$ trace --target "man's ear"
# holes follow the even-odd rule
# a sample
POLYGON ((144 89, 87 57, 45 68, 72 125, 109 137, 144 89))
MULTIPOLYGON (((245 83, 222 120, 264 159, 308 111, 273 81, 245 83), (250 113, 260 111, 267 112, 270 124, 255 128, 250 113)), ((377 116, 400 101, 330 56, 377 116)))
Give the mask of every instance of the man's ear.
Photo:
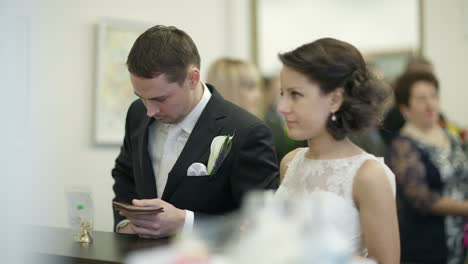
POLYGON ((335 89, 330 95, 330 111, 333 113, 337 112, 340 108, 343 102, 344 98, 344 89, 340 87, 340 88, 335 89))
POLYGON ((188 78, 190 86, 192 89, 196 87, 200 80, 200 72, 198 68, 194 67, 193 67, 189 70, 188 74, 188 78))

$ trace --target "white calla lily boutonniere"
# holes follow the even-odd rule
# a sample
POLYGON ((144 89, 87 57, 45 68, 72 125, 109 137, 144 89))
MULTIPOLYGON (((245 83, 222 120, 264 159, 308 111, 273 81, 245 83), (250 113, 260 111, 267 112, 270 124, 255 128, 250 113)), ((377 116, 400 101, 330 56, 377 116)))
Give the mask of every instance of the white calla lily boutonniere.
POLYGON ((234 135, 230 136, 218 136, 213 139, 211 146, 210 152, 210 156, 208 161, 207 170, 208 175, 212 175, 217 171, 221 164, 230 152, 232 145, 232 140, 234 136, 234 135))
POLYGON ((187 173, 188 176, 206 176, 206 175, 210 176, 214 175, 221 165, 224 160, 228 155, 230 151, 232 146, 232 142, 234 134, 231 136, 216 136, 212 141, 210 149, 210 154, 207 166, 201 163, 194 163, 188 168, 187 173))

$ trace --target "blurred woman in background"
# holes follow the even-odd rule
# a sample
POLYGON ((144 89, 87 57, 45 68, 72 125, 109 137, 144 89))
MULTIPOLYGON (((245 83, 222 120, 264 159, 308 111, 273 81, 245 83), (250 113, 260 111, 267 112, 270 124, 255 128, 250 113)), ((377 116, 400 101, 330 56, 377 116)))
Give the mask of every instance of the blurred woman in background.
POLYGON ((246 61, 224 57, 217 60, 209 67, 207 75, 207 83, 214 85, 219 93, 226 99, 236 104, 260 118, 263 118, 263 106, 261 92, 261 85, 262 81, 261 76, 257 68, 252 64, 246 61))
POLYGON ((429 72, 420 72, 413 71, 403 74, 395 83, 395 99, 406 122, 392 143, 389 150, 388 163, 396 176, 399 204, 399 214, 402 262, 413 263, 463 263, 464 257, 462 245, 464 217, 468 217, 468 200, 466 200, 468 173, 468 162, 462 151, 458 142, 452 136, 439 126, 439 85, 435 76, 429 72))

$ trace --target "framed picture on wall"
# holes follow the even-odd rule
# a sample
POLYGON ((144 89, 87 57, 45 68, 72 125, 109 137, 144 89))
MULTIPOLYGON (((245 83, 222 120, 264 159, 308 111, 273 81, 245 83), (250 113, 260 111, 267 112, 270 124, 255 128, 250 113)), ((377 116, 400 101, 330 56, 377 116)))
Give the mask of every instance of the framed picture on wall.
POLYGON ((409 60, 414 56, 415 52, 411 49, 402 49, 400 50, 389 50, 374 52, 369 52, 363 54, 368 65, 379 74, 381 74, 381 76, 386 82, 392 83, 397 77, 403 73, 409 60))
POLYGON ((103 19, 97 26, 97 45, 95 91, 95 97, 93 137, 94 143, 98 145, 120 145, 123 141, 126 112, 131 103, 137 98, 133 92, 126 66, 126 60, 129 52, 136 38, 147 29, 150 25, 141 23, 112 19, 103 19))

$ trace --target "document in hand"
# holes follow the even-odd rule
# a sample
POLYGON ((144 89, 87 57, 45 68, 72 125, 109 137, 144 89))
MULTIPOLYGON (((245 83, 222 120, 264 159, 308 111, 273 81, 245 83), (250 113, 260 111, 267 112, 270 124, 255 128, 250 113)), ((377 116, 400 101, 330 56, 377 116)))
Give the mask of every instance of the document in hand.
POLYGON ((114 201, 113 203, 113 207, 117 210, 130 214, 150 214, 159 213, 164 211, 163 207, 153 206, 147 206, 143 207, 139 206, 135 206, 130 204, 119 202, 114 201))

